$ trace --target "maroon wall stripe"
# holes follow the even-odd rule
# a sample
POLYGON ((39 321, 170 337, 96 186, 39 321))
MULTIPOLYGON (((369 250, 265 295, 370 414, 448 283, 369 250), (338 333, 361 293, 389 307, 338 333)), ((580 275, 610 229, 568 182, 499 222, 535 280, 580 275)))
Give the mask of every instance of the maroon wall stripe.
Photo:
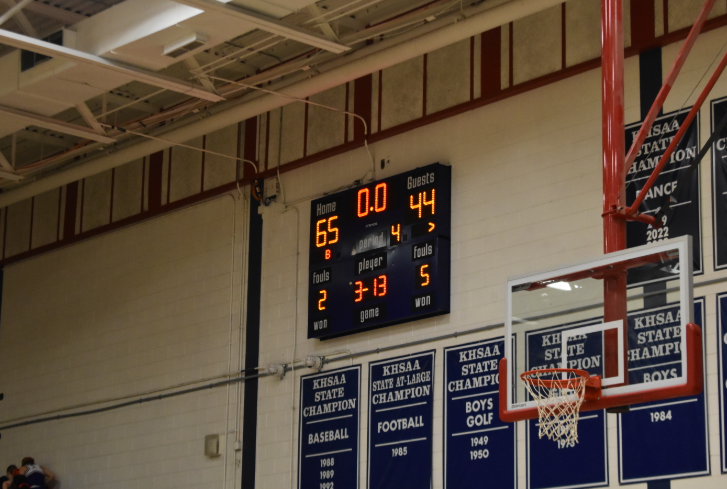
POLYGON ((377 119, 378 117, 377 126, 377 130, 379 133, 382 129, 382 96, 383 86, 382 88, 383 81, 382 83, 383 70, 378 71, 378 104, 377 119))
POLYGON ((428 55, 424 53, 423 58, 423 86, 422 84, 423 92, 422 113, 422 117, 427 116, 427 75, 428 59, 428 55))
MULTIPOLYGON (((349 122, 350 115, 345 114, 344 121, 344 143, 348 142, 349 122)), ((350 113, 349 102, 349 95, 350 83, 345 83, 345 111, 350 113)))
POLYGON ((144 194, 146 182, 146 157, 142 158, 142 176, 141 189, 141 193, 140 212, 144 212, 144 194))
POLYGON ((4 260, 6 254, 7 233, 8 223, 8 217, 9 207, 5 207, 3 212, 4 216, 3 239, 2 255, 4 260))
MULTIPOLYGON (((267 112, 265 119, 266 123, 265 132, 265 145, 264 149, 265 157, 265 169, 267 170, 269 167, 270 141, 270 124, 271 112, 267 112)), ((307 126, 308 108, 308 104, 305 104, 305 127, 304 132, 307 136, 307 126)), ((305 155, 307 140, 304 137, 304 155, 305 155)), ((280 129, 282 132, 282 124, 280 129)), ((282 106, 280 110, 283 110, 282 106)))
POLYGON ((481 98, 487 98, 495 95, 501 91, 501 73, 502 69, 501 50, 502 39, 501 28, 497 27, 481 34, 481 64, 480 68, 481 76, 481 98))
POLYGON ((473 35, 470 39, 470 58, 469 81, 470 95, 469 100, 474 100, 474 54, 475 38, 473 35))
POLYGON ((257 159, 257 144, 258 146, 257 137, 257 117, 253 117, 245 120, 244 154, 243 158, 254 162, 258 163, 258 167, 262 172, 262 168, 259 167, 259 163, 257 159))
MULTIPOLYGON (((206 155, 207 153, 203 151, 202 153, 201 170, 201 177, 200 192, 204 191, 204 183, 205 171, 206 155)), ((202 149, 206 150, 206 135, 204 135, 203 138, 202 145, 202 149)))
POLYGON ((630 8, 631 22, 631 45, 637 49, 642 46, 647 45, 653 42, 655 37, 655 0, 631 0, 630 8))
POLYGON ((114 196, 115 176, 115 172, 116 168, 112 168, 111 181, 110 202, 109 219, 109 223, 113 221, 114 196))
POLYGON ((561 69, 566 69, 566 3, 562 3, 561 6, 561 65, 561 69))
MULTIPOLYGON (((307 156, 307 149, 308 151, 307 144, 308 135, 309 115, 309 104, 306 103, 304 110, 304 130, 303 153, 304 157, 307 156)), ((308 96, 305 100, 309 100, 308 96)), ((266 167, 267 170, 267 164, 266 167)), ((282 131, 282 126, 281 129, 282 131)))
MULTIPOLYGON (((370 74, 354 80, 354 104, 353 111, 365 120, 369 131, 371 130, 372 112, 372 93, 373 75, 370 74)), ((363 124, 358 118, 354 118, 354 141, 360 141, 364 139, 365 135, 365 130, 363 124)))
POLYGON ((79 233, 83 233, 83 221, 84 211, 85 189, 85 179, 82 178, 80 186, 80 195, 81 203, 80 201, 79 226, 79 233))
POLYGON ((32 197, 31 200, 30 220, 29 239, 29 250, 32 250, 33 227, 34 219, 34 209, 35 197, 32 197))
POLYGON ((63 186, 58 189, 59 196, 58 194, 58 200, 57 223, 57 228, 56 241, 60 241, 61 219, 62 196, 63 194, 63 186))
MULTIPOLYGON (((162 190, 163 168, 163 151, 159 151, 149 156, 149 173, 148 196, 148 210, 152 211, 158 209, 162 204, 162 190)), ((142 205, 143 203, 143 191, 142 193, 142 205)))
POLYGON ((78 181, 70 183, 66 187, 66 198, 64 219, 63 236, 63 241, 72 238, 75 234, 77 210, 78 194, 78 181))
POLYGON ((167 183, 167 187, 166 204, 170 203, 171 182, 173 155, 173 147, 170 147, 169 149, 168 166, 167 183))
POLYGON ((509 65, 508 69, 509 71, 509 88, 513 87, 514 83, 514 67, 513 69, 514 61, 514 49, 513 45, 514 33, 514 27, 513 22, 510 22, 509 27, 509 65))

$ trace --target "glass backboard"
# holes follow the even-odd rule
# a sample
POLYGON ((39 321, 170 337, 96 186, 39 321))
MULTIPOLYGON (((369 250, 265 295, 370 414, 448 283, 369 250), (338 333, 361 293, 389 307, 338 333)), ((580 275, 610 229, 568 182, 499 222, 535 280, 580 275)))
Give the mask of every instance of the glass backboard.
POLYGON ((584 405, 583 410, 619 405, 616 400, 620 395, 630 402, 646 402, 639 397, 645 391, 658 391, 667 396, 689 382, 687 326, 692 320, 693 301, 692 296, 691 237, 687 236, 602 256, 598 258, 508 279, 506 293, 507 306, 505 372, 501 366, 500 378, 507 395, 501 407, 510 412, 525 411, 533 412, 535 404, 520 380, 521 374, 528 371, 552 368, 571 368, 584 370, 592 376, 601 376, 601 396, 592 406, 584 405))

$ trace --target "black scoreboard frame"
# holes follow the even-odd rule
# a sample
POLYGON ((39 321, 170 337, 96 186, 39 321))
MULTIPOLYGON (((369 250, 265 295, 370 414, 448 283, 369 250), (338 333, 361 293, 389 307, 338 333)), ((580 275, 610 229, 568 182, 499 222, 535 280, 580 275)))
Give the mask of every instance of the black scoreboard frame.
POLYGON ((449 313, 450 299, 451 167, 436 163, 311 201, 309 256, 308 338, 327 339, 449 313))

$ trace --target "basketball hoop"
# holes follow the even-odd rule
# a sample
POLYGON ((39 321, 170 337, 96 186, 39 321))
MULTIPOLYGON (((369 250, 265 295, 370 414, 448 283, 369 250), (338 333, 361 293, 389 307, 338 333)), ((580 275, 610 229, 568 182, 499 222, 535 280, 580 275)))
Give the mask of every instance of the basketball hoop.
POLYGON ((590 376, 586 371, 577 369, 557 368, 533 370, 521 373, 521 380, 536 403, 539 417, 539 438, 546 437, 554 441, 561 440, 567 445, 578 442, 577 426, 580 408, 586 397, 586 387, 589 382, 590 376))

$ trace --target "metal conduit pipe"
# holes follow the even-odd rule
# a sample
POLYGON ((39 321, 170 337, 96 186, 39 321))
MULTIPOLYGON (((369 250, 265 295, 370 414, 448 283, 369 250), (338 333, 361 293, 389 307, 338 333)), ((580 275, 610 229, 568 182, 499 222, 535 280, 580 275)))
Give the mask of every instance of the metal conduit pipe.
MULTIPOLYGON (((366 75, 436 50, 481 33, 563 3, 563 0, 510 0, 510 1, 445 26, 435 31, 351 62, 294 84, 279 92, 295 98, 305 98, 351 81, 366 75)), ((4 207, 67 184, 113 168, 168 148, 173 145, 163 141, 149 140, 119 150, 111 154, 48 176, 13 190, 0 194, 0 207, 4 207)), ((291 100, 275 95, 267 94, 215 114, 195 123, 165 133, 165 139, 180 143, 214 132, 232 124, 287 105, 291 100)))

